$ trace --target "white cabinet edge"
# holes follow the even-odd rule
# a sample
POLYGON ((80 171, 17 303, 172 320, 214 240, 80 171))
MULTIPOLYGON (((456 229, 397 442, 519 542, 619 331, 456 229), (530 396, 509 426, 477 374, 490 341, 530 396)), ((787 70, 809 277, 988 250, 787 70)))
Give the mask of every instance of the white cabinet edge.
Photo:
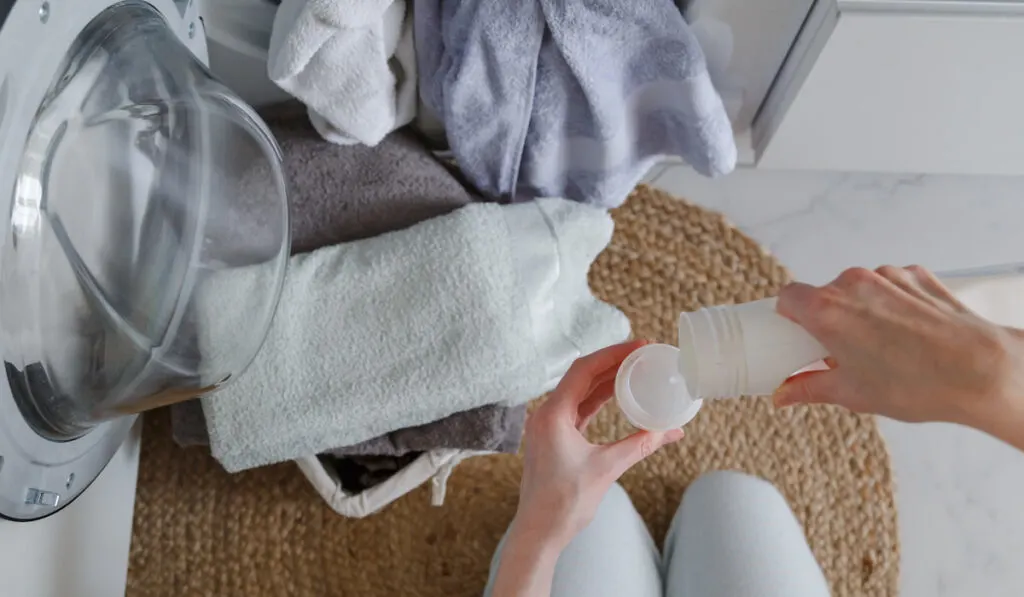
POLYGON ((813 7, 757 114, 751 129, 750 157, 753 164, 771 168, 766 154, 802 91, 808 78, 814 70, 823 52, 842 20, 857 15, 883 17, 889 13, 894 17, 928 17, 957 19, 974 17, 991 19, 1003 16, 1018 19, 1024 16, 1024 0, 818 0, 813 7))
POLYGON ((808 75, 813 68, 821 52, 838 23, 840 12, 836 3, 831 0, 820 0, 815 3, 790 51, 754 121, 750 137, 753 162, 757 162, 781 123, 808 75))
POLYGON ((826 4, 834 4, 840 11, 849 12, 893 12, 911 14, 949 14, 962 15, 966 14, 981 15, 1024 15, 1024 0, 826 0, 826 4))
POLYGON ((1014 71, 1013 61, 1024 52, 1024 11, 1013 15, 842 10, 833 2, 825 2, 799 41, 755 125, 754 138, 759 168, 1001 175, 1019 175, 1024 172, 1019 156, 1024 149, 1024 85, 1018 77, 1006 76, 1014 71))

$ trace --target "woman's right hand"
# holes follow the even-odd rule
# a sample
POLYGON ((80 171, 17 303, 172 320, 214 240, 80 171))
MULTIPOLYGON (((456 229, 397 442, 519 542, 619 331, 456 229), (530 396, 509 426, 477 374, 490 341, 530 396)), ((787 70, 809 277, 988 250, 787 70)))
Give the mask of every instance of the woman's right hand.
POLYGON ((886 266, 874 271, 851 268, 823 288, 796 283, 785 287, 779 297, 777 312, 805 328, 830 352, 829 370, 803 373, 791 378, 773 396, 778 407, 798 403, 833 403, 857 412, 874 413, 905 421, 941 421, 961 423, 979 428, 1024 449, 1024 331, 997 326, 970 311, 931 273, 920 267, 901 268, 886 266))

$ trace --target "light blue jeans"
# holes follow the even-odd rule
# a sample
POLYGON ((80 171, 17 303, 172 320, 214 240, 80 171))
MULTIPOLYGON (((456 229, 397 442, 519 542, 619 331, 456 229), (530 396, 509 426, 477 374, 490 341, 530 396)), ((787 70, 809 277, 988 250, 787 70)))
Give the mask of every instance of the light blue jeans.
MULTIPOLYGON (((804 537, 802 529, 782 495, 768 482, 742 473, 723 471, 700 476, 686 491, 669 530, 662 556, 625 491, 616 483, 606 496, 593 522, 572 541, 558 559, 551 597, 828 597, 829 587, 804 537)), ((499 544, 485 595, 489 596, 502 549, 499 544)))

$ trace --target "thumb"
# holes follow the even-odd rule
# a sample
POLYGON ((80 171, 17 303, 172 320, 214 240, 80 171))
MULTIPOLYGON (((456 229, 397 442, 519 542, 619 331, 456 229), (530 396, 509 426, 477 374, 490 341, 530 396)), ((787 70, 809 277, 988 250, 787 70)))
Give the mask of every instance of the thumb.
POLYGON ((606 460, 608 469, 612 471, 616 479, 630 468, 650 455, 663 446, 681 440, 684 436, 683 429, 672 429, 665 432, 640 431, 622 439, 602 447, 602 457, 606 460))
POLYGON ((809 404, 832 403, 836 401, 838 387, 837 378, 838 372, 834 370, 819 370, 800 373, 789 378, 776 390, 772 397, 773 402, 776 407, 784 407, 796 404, 809 404))

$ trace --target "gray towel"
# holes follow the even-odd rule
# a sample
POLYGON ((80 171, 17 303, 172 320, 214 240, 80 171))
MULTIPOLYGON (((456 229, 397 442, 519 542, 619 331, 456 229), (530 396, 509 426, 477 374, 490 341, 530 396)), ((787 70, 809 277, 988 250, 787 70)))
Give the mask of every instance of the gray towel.
POLYGON ((488 405, 483 407, 461 412, 428 424, 398 430, 354 445, 328 451, 327 454, 340 457, 360 455, 403 455, 440 448, 467 449, 466 444, 474 444, 470 449, 508 453, 516 453, 519 448, 525 422, 525 405, 513 406, 488 405))
MULTIPOLYGON (((407 227, 424 220, 448 213, 474 201, 460 183, 409 133, 392 134, 375 148, 360 146, 341 147, 325 143, 307 121, 305 107, 295 102, 276 106, 263 113, 282 148, 286 175, 290 183, 292 252, 299 253, 334 244, 366 238, 407 227)), ((399 430, 353 445, 330 450, 334 455, 355 454, 397 455, 440 448, 499 451, 513 453, 518 450, 526 414, 525 405, 507 406, 494 404, 482 406, 413 428, 399 430)), ((209 437, 199 399, 171 406, 173 437, 182 446, 209 445, 209 437)))
MULTIPOLYGON (((474 204, 403 230, 292 257, 276 317, 262 349, 248 370, 216 393, 202 399, 214 457, 230 472, 323 452, 497 402, 520 405, 551 387, 576 357, 624 339, 629 333, 628 320, 616 309, 593 298, 586 281, 589 265, 610 240, 613 224, 607 212, 558 198, 507 206, 474 204)), ((241 267, 212 274, 197 290, 197 325, 200 351, 218 359, 218 339, 245 325, 246 292, 268 275, 262 268, 241 267)))
POLYGON ((704 55, 673 0, 591 0, 585 3, 573 0, 420 0, 413 12, 422 101, 443 120, 454 157, 471 182, 489 196, 520 200, 541 197, 560 197, 607 207, 619 206, 648 169, 665 155, 679 155, 704 175, 716 176, 733 170, 737 155, 730 122, 707 71, 704 55))

